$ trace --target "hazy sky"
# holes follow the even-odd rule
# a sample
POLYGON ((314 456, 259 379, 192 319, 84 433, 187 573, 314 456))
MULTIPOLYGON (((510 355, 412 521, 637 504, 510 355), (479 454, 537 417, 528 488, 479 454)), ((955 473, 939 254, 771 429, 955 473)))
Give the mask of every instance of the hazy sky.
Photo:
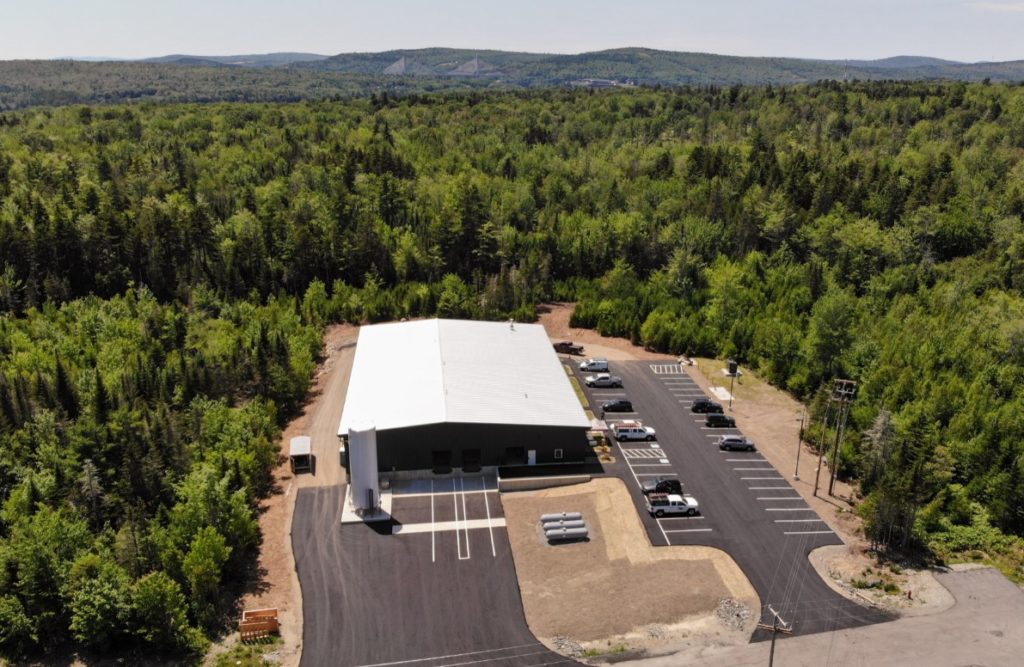
POLYGON ((327 54, 436 46, 569 53, 628 46, 741 55, 834 58, 875 58, 896 55, 925 55, 967 61, 1024 59, 1024 1, 898 0, 782 0, 741 2, 737 0, 445 0, 422 1, 393 0, 0 0, 0 59, 82 56, 139 57, 179 53, 219 55, 281 51, 303 51, 327 54))

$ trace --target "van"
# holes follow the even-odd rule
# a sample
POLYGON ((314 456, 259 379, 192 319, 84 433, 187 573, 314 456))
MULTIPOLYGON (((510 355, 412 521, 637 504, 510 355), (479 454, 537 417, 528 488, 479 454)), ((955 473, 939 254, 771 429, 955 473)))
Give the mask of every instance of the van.
POLYGON ((603 358, 591 358, 580 363, 579 367, 581 371, 598 372, 608 372, 609 368, 608 361, 603 358))

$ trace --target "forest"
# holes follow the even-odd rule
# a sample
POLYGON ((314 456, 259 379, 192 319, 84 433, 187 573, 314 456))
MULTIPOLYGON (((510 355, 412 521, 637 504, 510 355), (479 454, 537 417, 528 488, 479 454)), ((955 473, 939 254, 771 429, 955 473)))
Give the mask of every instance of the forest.
POLYGON ((233 619, 239 595, 257 583, 258 501, 267 494, 281 426, 303 400, 319 354, 322 329, 328 322, 369 322, 420 316, 534 320, 538 304, 551 300, 577 301, 573 322, 659 350, 740 360, 740 364, 807 401, 817 430, 833 378, 860 383, 835 465, 858 486, 867 536, 890 557, 985 561, 1024 578, 1024 87, 959 83, 825 83, 791 87, 698 87, 667 90, 434 93, 295 103, 143 104, 32 109, 0 114, 0 656, 117 649, 194 656, 233 619))

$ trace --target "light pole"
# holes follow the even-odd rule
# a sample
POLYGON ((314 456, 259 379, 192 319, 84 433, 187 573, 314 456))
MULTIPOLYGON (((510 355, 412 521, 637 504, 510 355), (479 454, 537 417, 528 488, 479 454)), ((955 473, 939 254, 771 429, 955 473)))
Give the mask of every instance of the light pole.
POLYGON ((802 441, 804 422, 806 412, 805 408, 801 410, 800 420, 800 424, 796 457, 796 465, 793 480, 799 480, 799 464, 802 447, 802 441))
POLYGON ((729 409, 731 412, 733 405, 733 389, 736 376, 739 372, 737 361, 731 359, 727 361, 730 378, 730 388, 729 409))

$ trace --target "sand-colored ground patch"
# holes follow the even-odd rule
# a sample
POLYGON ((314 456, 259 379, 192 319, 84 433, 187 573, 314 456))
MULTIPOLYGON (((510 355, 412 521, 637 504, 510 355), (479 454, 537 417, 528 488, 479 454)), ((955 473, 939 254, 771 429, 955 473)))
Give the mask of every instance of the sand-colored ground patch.
POLYGON ((632 648, 655 649, 696 633, 729 637, 728 642, 747 642, 752 626, 741 632, 730 631, 718 621, 709 623, 722 600, 730 597, 757 611, 760 599, 742 572, 726 553, 709 547, 652 547, 623 482, 615 478, 603 478, 579 485, 536 491, 508 493, 501 495, 527 620, 532 631, 547 644, 556 636, 567 636, 585 646, 625 642, 632 648), (540 531, 539 516, 560 511, 581 511, 590 529, 590 541, 549 545, 540 531))

